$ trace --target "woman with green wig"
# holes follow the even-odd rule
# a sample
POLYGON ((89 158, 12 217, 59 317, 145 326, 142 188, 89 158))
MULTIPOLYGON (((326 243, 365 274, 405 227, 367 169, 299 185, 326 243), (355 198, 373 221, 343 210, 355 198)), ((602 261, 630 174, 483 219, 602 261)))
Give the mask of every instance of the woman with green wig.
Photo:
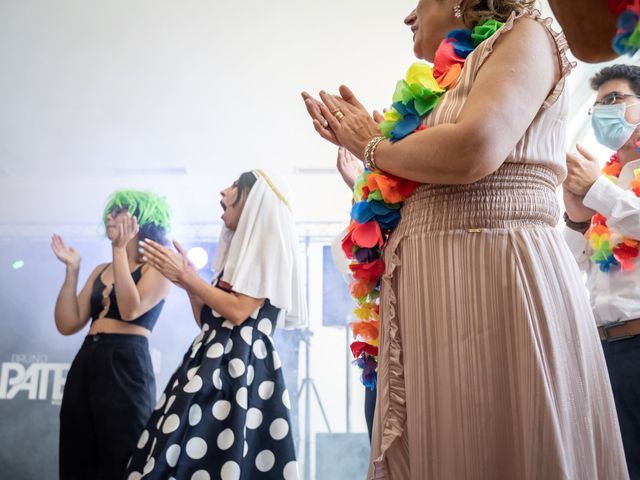
POLYGON ((60 414, 60 441, 59 458, 60 480, 119 479, 125 470, 128 459, 152 411, 155 399, 155 380, 149 351, 148 340, 170 290, 170 282, 150 265, 143 265, 138 250, 138 241, 148 239, 165 244, 171 217, 170 208, 164 199, 153 193, 133 190, 118 190, 108 200, 103 216, 106 235, 112 245, 112 261, 96 266, 78 295, 77 288, 81 258, 76 250, 66 244, 58 234, 52 236, 53 253, 66 267, 66 275, 55 306, 55 325, 63 336, 81 332, 90 321, 89 331, 68 372, 60 414))

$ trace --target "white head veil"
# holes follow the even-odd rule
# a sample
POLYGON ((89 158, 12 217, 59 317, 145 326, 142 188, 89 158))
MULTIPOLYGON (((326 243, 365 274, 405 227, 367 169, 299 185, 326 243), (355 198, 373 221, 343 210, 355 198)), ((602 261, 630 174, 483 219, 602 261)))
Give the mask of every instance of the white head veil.
POLYGON ((213 266, 216 275, 222 274, 222 280, 230 284, 235 292, 256 298, 268 298, 272 305, 286 312, 279 320, 280 327, 291 328, 305 326, 308 320, 305 290, 301 268, 300 248, 289 200, 289 193, 285 183, 274 175, 268 175, 260 170, 255 170, 256 181, 249 193, 235 232, 223 227, 216 253, 213 266))

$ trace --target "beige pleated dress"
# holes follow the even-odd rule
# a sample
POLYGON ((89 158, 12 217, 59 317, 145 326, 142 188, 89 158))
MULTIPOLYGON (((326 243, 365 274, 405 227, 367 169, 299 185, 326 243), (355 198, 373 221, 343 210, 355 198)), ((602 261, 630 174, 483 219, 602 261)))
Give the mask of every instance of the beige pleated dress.
MULTIPOLYGON (((369 478, 400 480, 597 480, 622 480, 628 477, 607 371, 582 278, 560 232, 554 229, 560 213, 555 189, 565 177, 565 130, 567 118, 567 93, 564 79, 571 68, 565 56, 566 41, 534 13, 549 32, 562 66, 562 77, 522 139, 498 171, 474 184, 457 186, 422 185, 403 207, 401 223, 393 234, 385 251, 386 270, 382 286, 382 323, 378 377, 379 381, 369 478)), ((517 17, 513 16, 502 29, 476 49, 468 59, 459 82, 444 97, 428 119, 428 125, 455 122, 474 83, 474 78, 498 39, 508 33, 517 17)))

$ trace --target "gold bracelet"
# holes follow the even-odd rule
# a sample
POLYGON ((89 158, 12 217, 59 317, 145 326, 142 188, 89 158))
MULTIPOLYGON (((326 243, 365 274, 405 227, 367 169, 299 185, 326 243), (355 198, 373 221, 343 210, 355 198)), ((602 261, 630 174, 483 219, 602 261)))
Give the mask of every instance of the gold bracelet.
POLYGON ((366 168, 371 171, 375 171, 379 170, 375 162, 374 155, 376 149, 381 141, 386 138, 383 136, 376 136, 371 139, 367 144, 365 148, 364 155, 364 163, 366 168))

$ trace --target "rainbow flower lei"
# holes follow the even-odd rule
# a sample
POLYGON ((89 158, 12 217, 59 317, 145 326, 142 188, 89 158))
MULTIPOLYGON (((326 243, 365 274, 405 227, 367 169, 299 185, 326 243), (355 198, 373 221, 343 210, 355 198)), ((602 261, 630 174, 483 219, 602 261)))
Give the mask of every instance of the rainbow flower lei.
MULTIPOLYGON (((639 244, 637 240, 625 237, 610 230, 607 224, 607 219, 600 214, 596 214, 592 217, 591 226, 587 234, 588 239, 594 252, 590 259, 599 266, 602 272, 608 273, 612 271, 632 271, 635 266, 635 260, 639 254, 639 244)), ((603 174, 616 184, 622 168, 617 154, 613 154, 603 169, 603 174)), ((630 186, 635 195, 640 197, 640 169, 634 169, 634 178, 631 182, 630 186)))
POLYGON ((620 55, 627 54, 631 56, 635 54, 640 47, 640 0, 608 0, 609 10, 616 15, 618 15, 617 26, 617 31, 612 41, 612 47, 616 53, 620 55))
MULTIPOLYGON (((390 235, 400 221, 400 209, 404 200, 411 196, 419 184, 384 172, 365 170, 354 185, 354 202, 351 212, 351 222, 342 243, 343 252, 353 262, 349 265, 355 279, 350 286, 351 295, 357 300, 357 307, 354 312, 358 320, 351 324, 354 337, 351 348, 355 364, 362 369, 361 381, 368 388, 375 387, 377 379, 377 363, 379 339, 379 300, 381 281, 385 266, 382 256, 383 249, 390 235)), ((471 30, 456 30, 449 32, 436 51, 433 68, 423 63, 414 63, 409 69, 405 79, 397 82, 391 109, 385 113, 385 119, 380 125, 381 133, 393 142, 397 141, 414 132, 425 128, 423 121, 435 107, 439 100, 460 76, 467 57, 482 42, 493 35, 504 24, 489 18, 471 30)))

